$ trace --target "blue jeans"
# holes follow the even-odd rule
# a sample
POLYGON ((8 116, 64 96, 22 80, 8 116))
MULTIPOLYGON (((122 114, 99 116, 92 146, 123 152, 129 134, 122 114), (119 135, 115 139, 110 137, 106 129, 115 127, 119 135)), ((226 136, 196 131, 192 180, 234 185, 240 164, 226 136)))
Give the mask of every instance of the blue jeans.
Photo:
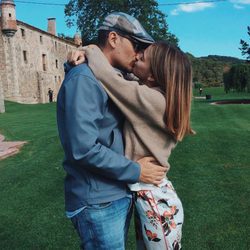
POLYGON ((83 210, 72 218, 71 220, 80 237, 81 241, 81 248, 85 250, 125 250, 125 243, 129 226, 130 221, 132 212, 132 200, 129 196, 121 199, 111 202, 94 205, 89 205, 83 210))

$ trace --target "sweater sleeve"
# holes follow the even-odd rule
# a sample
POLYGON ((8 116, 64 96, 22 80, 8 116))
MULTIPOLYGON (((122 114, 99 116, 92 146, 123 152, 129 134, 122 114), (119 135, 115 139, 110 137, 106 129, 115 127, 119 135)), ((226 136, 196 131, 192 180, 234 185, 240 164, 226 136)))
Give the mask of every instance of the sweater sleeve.
POLYGON ((163 122, 162 118, 165 111, 165 98, 157 89, 150 88, 145 85, 141 85, 136 81, 129 81, 120 76, 110 64, 102 52, 99 48, 95 46, 96 47, 86 48, 85 53, 88 60, 88 64, 98 80, 100 80, 108 94, 117 106, 132 123, 136 120, 150 121, 150 122, 158 124, 163 122))

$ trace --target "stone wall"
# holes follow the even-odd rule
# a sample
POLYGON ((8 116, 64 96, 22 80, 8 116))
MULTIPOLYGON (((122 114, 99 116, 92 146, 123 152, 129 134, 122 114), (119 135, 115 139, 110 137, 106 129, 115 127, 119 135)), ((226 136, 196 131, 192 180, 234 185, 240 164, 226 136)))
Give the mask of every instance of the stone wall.
POLYGON ((0 78, 0 113, 4 113, 5 111, 4 97, 3 92, 3 86, 1 78, 1 75, 0 78))
POLYGON ((3 82, 4 95, 6 100, 16 101, 22 103, 44 103, 49 101, 47 94, 49 87, 54 91, 54 100, 56 100, 57 94, 64 76, 63 62, 65 62, 68 51, 75 49, 77 46, 69 42, 63 40, 46 32, 40 30, 21 22, 18 22, 18 29, 13 38, 7 38, 1 34, 3 42, 3 52, 5 56, 4 61, 0 64, 5 65, 5 69, 0 72, 0 77, 5 79, 3 82))
POLYGON ((5 112, 4 99, 3 82, 6 81, 4 77, 5 75, 5 56, 3 43, 3 39, 2 34, 0 29, 0 113, 4 113, 5 112))
POLYGON ((19 84, 18 79, 17 69, 19 65, 18 64, 19 62, 17 57, 16 59, 15 46, 13 38, 9 37, 3 36, 3 43, 5 58, 5 63, 4 61, 5 67, 5 71, 3 72, 4 76, 3 76, 5 80, 3 81, 4 95, 5 99, 9 100, 18 101, 18 98, 20 98, 19 84))

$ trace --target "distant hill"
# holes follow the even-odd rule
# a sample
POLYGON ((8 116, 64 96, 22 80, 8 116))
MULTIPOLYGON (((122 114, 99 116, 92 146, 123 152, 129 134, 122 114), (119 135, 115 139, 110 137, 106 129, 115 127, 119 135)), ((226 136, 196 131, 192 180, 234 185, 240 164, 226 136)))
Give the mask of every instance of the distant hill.
POLYGON ((223 73, 229 71, 233 64, 238 64, 245 63, 245 61, 238 58, 226 56, 210 55, 206 57, 199 57, 197 58, 192 55, 193 54, 187 53, 187 55, 192 63, 193 71, 193 79, 194 83, 200 83, 204 85, 202 86, 219 86, 223 85, 223 73))
POLYGON ((216 61, 226 62, 231 63, 244 63, 244 60, 234 57, 226 56, 213 55, 209 55, 206 57, 200 57, 198 58, 205 59, 210 59, 216 61))

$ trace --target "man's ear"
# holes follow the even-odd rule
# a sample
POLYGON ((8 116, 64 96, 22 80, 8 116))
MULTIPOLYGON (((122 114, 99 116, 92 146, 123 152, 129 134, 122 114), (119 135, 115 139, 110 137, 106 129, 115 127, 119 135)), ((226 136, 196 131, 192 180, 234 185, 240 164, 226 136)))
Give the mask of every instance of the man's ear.
POLYGON ((119 37, 117 33, 113 31, 111 31, 108 36, 108 42, 109 44, 113 49, 116 48, 119 37))

